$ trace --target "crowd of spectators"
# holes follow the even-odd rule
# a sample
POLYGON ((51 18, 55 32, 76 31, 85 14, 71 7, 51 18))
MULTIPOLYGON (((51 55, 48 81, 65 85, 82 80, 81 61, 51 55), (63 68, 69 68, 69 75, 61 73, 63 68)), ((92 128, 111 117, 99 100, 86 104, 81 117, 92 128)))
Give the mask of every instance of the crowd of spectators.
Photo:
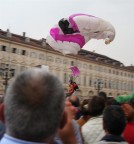
POLYGON ((40 68, 33 68, 20 73, 10 84, 7 90, 3 100, 0 105, 0 144, 134 144, 134 100, 133 98, 126 102, 121 103, 117 101, 114 97, 108 98, 105 92, 101 92, 96 96, 92 96, 88 99, 84 99, 81 103, 78 96, 73 93, 70 96, 66 97, 63 86, 59 79, 55 76, 49 72, 47 72, 40 68))

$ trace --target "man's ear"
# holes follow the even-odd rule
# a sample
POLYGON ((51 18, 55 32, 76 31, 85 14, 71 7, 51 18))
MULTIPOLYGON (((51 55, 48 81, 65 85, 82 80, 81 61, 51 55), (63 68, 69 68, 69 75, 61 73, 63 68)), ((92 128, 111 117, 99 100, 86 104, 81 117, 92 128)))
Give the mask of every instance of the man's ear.
POLYGON ((60 127, 58 128, 63 129, 65 125, 67 122, 67 114, 65 110, 64 112, 60 123, 60 127))

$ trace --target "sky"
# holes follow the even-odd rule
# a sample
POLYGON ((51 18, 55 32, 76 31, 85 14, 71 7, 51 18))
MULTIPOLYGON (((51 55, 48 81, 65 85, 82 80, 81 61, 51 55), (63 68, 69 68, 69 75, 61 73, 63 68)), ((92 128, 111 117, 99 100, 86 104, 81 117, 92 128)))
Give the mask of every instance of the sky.
POLYGON ((114 26, 116 31, 116 35, 114 41, 108 45, 105 45, 103 40, 91 40, 82 48, 84 49, 98 53, 109 57, 117 60, 121 62, 126 66, 130 65, 134 65, 134 15, 133 17, 134 11, 134 0, 0 0, 0 29, 5 30, 10 29, 11 33, 22 35, 23 32, 26 32, 26 36, 31 38, 38 39, 46 38, 49 33, 50 28, 54 26, 61 18, 66 17, 72 14, 82 13, 96 16, 108 21, 114 26))

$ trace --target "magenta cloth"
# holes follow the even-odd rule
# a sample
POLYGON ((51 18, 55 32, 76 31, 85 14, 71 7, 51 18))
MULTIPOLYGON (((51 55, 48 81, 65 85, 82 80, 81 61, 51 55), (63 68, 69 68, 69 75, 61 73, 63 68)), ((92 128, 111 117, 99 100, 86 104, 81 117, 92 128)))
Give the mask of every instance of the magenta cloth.
POLYGON ((73 66, 71 66, 70 69, 71 69, 73 74, 71 74, 75 77, 77 77, 80 73, 80 72, 78 68, 79 67, 73 66))
POLYGON ((50 35, 55 39, 53 40, 59 41, 57 40, 64 42, 62 41, 73 42, 79 44, 81 48, 85 45, 85 41, 84 37, 80 34, 79 33, 73 34, 69 34, 65 35, 59 34, 59 28, 52 28, 50 31, 50 35))

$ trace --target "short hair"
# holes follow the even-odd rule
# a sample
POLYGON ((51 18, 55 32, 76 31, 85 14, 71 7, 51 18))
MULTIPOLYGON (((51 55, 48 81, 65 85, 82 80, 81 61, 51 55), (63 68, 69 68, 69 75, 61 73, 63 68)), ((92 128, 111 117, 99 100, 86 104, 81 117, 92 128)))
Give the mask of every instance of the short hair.
POLYGON ((105 92, 101 91, 100 93, 99 91, 99 96, 103 97, 106 101, 107 99, 107 94, 105 92))
POLYGON ((126 120, 125 115, 123 110, 120 106, 114 105, 109 105, 111 106, 107 106, 104 111, 103 115, 103 119, 104 129, 108 131, 110 133, 108 134, 117 135, 121 135, 126 125, 126 120))
POLYGON ((7 91, 5 99, 5 118, 7 129, 11 134, 20 139, 36 142, 41 142, 46 139, 54 135, 56 132, 60 124, 61 119, 63 114, 65 102, 65 96, 63 87, 59 79, 53 75, 39 68, 34 68, 29 70, 25 71, 19 75, 17 77, 8 88, 7 91))
POLYGON ((110 105, 119 105, 121 104, 117 102, 114 98, 111 98, 107 100, 107 106, 110 105))
POLYGON ((80 109, 83 116, 89 116, 90 114, 88 107, 88 104, 91 99, 90 97, 89 99, 85 99, 83 100, 81 106, 80 104, 80 109))
POLYGON ((74 95, 71 95, 68 99, 74 107, 79 107, 80 105, 80 101, 78 97, 74 95))
POLYGON ((99 96, 93 96, 91 100, 89 102, 89 106, 88 104, 89 111, 91 116, 98 116, 102 114, 105 107, 105 102, 104 98, 103 98, 99 96))
POLYGON ((134 98, 133 98, 129 100, 128 103, 129 104, 134 108, 134 98))

